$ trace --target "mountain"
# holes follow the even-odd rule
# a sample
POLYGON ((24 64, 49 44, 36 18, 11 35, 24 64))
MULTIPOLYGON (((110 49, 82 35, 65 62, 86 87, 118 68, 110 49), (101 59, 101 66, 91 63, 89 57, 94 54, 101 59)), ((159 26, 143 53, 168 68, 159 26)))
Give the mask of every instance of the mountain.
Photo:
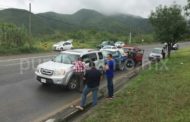
POLYGON ((90 29, 100 31, 106 31, 114 33, 121 33, 126 34, 130 32, 141 33, 146 33, 151 32, 152 28, 147 19, 130 15, 121 14, 111 15, 105 15, 95 11, 94 10, 82 9, 77 12, 73 14, 61 14, 53 12, 49 12, 37 14, 29 13, 29 12, 25 10, 15 9, 6 9, 0 11, 0 23, 6 22, 15 24, 18 26, 24 26, 28 29, 29 15, 30 14, 31 14, 32 22, 32 31, 33 35, 51 34, 57 31, 68 32, 70 32, 84 29, 88 30, 90 29))
MULTIPOLYGON (((12 23, 18 26, 25 26, 28 30, 29 23, 28 25, 29 21, 29 14, 30 14, 29 12, 25 10, 15 9, 8 9, 4 10, 1 10, 0 13, 0 23, 12 23)), ((48 25, 47 27, 48 23, 43 19, 45 18, 42 18, 32 13, 31 12, 31 16, 32 20, 31 18, 32 24, 31 22, 32 27, 32 31, 36 33, 35 34, 39 33, 43 34, 48 33, 53 33, 52 28, 51 29, 48 25)))

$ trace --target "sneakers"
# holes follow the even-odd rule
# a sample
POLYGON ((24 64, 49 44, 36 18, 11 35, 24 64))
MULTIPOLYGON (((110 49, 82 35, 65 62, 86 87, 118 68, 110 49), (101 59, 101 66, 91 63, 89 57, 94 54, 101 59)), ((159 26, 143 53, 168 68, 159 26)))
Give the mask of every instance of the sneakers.
POLYGON ((76 106, 74 107, 82 111, 84 110, 84 108, 80 106, 76 106))

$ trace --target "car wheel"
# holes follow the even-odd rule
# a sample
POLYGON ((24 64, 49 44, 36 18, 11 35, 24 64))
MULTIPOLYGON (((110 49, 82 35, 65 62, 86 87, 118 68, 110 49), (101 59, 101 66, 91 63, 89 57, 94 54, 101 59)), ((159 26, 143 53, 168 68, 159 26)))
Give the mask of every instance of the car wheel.
POLYGON ((70 79, 68 84, 67 87, 69 90, 76 90, 78 88, 78 84, 77 80, 73 77, 70 78, 72 79, 70 79))
POLYGON ((127 59, 126 67, 130 69, 130 68, 134 68, 135 67, 135 63, 133 59, 127 59))

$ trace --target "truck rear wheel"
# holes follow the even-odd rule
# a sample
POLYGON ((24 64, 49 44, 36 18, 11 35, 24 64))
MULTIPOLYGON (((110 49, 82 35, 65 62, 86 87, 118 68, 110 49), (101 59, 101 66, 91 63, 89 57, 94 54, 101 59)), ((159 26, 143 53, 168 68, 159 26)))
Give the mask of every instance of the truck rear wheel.
POLYGON ((68 84, 67 87, 69 90, 76 90, 77 89, 79 84, 78 84, 77 80, 73 77, 70 78, 72 79, 70 79, 68 84))
POLYGON ((134 68, 135 67, 135 63, 133 59, 127 59, 126 67, 129 69, 134 68))

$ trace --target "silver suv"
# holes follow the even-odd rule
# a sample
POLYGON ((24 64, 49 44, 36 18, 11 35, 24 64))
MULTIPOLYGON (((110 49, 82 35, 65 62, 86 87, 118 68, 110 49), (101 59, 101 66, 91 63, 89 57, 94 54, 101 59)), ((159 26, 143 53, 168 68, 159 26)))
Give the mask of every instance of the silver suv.
POLYGON ((73 90, 77 88, 78 86, 78 84, 73 74, 73 63, 80 57, 82 58, 85 63, 85 64, 88 69, 89 62, 92 61, 95 63, 97 69, 103 71, 104 60, 103 57, 102 53, 99 51, 98 51, 91 49, 73 49, 75 50, 70 50, 61 52, 60 54, 50 61, 43 63, 38 65, 36 70, 35 72, 37 80, 43 84, 44 85, 50 85, 52 84, 57 85, 61 85, 65 86, 71 90, 73 90))

